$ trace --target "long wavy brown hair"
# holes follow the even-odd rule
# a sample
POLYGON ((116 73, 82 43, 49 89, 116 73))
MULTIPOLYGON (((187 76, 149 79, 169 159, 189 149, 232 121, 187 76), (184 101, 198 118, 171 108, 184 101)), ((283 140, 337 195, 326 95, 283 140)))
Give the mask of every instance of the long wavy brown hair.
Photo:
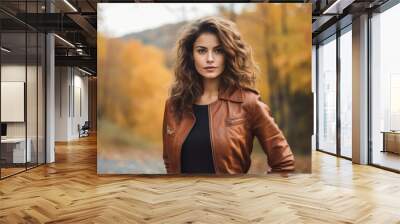
POLYGON ((184 110, 190 108, 197 98, 203 94, 203 85, 202 78, 195 68, 193 56, 193 44, 200 35, 204 33, 211 33, 217 36, 221 44, 225 59, 225 68, 223 72, 220 76, 220 82, 219 91, 233 91, 237 88, 242 88, 244 87, 253 88, 255 84, 256 74, 258 69, 253 59, 251 48, 242 38, 236 26, 233 22, 223 18, 214 16, 200 19, 193 22, 184 27, 184 29, 176 44, 175 80, 171 87, 170 97, 172 108, 177 119, 181 119, 184 110))

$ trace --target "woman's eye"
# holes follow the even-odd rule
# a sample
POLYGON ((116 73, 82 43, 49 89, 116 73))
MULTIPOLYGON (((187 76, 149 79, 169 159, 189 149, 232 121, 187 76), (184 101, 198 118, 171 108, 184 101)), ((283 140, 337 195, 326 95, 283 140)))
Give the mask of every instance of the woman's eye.
POLYGON ((219 54, 222 54, 223 52, 223 50, 221 49, 216 49, 215 52, 219 54))
POLYGON ((200 49, 199 48, 198 53, 202 54, 206 52, 206 50, 204 49, 200 49))

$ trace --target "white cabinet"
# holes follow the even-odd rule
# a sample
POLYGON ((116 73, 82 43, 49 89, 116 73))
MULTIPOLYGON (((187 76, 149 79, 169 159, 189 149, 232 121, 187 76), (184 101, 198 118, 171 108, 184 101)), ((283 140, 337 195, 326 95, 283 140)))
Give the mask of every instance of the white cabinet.
POLYGON ((1 142, 2 146, 11 147, 12 149, 12 163, 20 163, 31 162, 32 160, 32 155, 31 150, 32 142, 30 138, 27 138, 27 149, 25 154, 25 138, 8 138, 6 139, 2 139, 1 142), (27 161, 24 160, 27 159, 27 161))

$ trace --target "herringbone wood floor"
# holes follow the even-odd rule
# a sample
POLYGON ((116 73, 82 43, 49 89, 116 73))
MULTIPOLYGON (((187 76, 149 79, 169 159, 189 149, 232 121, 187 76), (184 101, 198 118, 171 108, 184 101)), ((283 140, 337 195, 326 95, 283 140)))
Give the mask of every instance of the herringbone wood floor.
POLYGON ((97 176, 96 171, 96 142, 93 136, 79 141, 56 145, 56 163, 36 168, 4 180, 0 181, 0 223, 173 223, 374 223, 400 223, 400 175, 368 166, 351 165, 351 162, 318 152, 313 152, 313 174, 296 174, 285 178, 278 175, 269 175, 265 177, 248 176, 226 177, 190 177, 182 178, 176 177, 132 176, 97 176))

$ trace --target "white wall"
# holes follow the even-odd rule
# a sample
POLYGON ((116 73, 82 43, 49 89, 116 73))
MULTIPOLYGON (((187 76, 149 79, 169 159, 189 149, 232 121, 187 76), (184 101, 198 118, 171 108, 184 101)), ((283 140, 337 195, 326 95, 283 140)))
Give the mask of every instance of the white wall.
POLYGON ((70 141, 79 138, 78 128, 78 124, 83 125, 88 119, 88 78, 81 72, 75 68, 69 67, 56 67, 55 113, 55 121, 56 125, 55 138, 56 141, 70 141))
MULTIPOLYGON (((26 68, 28 73, 29 74, 36 73, 36 67, 30 66, 25 67, 25 65, 1 65, 1 81, 4 82, 11 81, 26 82, 25 78, 26 74, 26 68)), ((7 122, 7 137, 25 137, 25 130, 26 122, 7 122)), ((36 98, 36 89, 27 88, 27 96, 36 98)), ((36 114, 27 113, 29 123, 34 120, 36 122, 36 114), (33 114, 35 117, 32 117, 33 114)), ((36 109, 36 104, 34 105, 26 105, 29 107, 36 109)), ((30 79, 30 85, 36 85, 36 81, 34 84, 30 79)), ((28 99, 27 100, 28 104, 34 100, 28 99)), ((28 125, 28 128, 32 127, 34 125, 28 125)), ((6 110, 8 108, 2 108, 2 110, 6 110)), ((30 133, 28 129, 28 138, 30 133)), ((36 130, 36 126, 34 129, 36 130)), ((2 96, 5 97, 7 96, 2 96)))
MULTIPOLYGON (((25 82, 26 69, 25 65, 2 65, 1 68, 1 80, 2 82, 13 81, 18 81, 25 82)), ((25 122, 7 122, 7 136, 10 137, 25 137, 25 122)), ((1 110, 6 110, 6 108, 1 108, 1 110)), ((28 70, 32 69, 28 66, 28 70)), ((1 97, 5 97, 7 96, 3 96, 1 97)))
POLYGON ((68 102, 69 98, 68 93, 69 78, 68 73, 68 67, 56 67, 55 70, 55 141, 68 141, 68 122, 67 124, 69 114, 68 113, 68 102))
MULTIPOLYGON (((25 76, 26 74, 25 67, 26 69, 25 65, 2 65, 1 68, 1 76, 2 81, 25 81, 25 76)), ((28 69, 33 68, 28 66, 28 69)))

